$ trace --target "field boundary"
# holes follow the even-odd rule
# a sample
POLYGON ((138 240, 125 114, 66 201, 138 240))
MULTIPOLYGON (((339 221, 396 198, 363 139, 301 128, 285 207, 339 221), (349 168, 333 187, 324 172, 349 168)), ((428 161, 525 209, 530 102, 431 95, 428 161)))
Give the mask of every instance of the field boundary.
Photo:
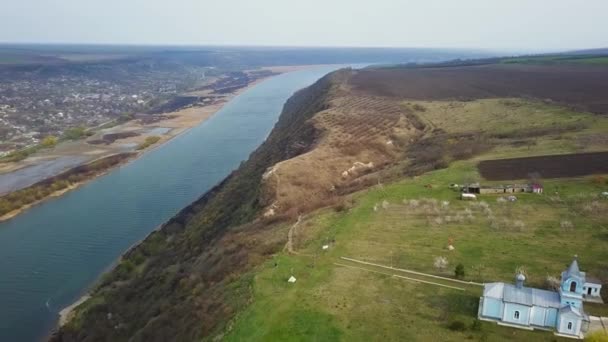
POLYGON ((424 273, 406 269, 396 268, 394 267, 368 262, 347 257, 340 257, 341 259, 361 264, 379 267, 417 275, 427 277, 444 280, 464 284, 469 285, 484 286, 484 284, 471 281, 466 281, 455 279, 424 273))
POLYGON ((367 269, 366 268, 349 265, 337 263, 334 263, 334 265, 362 270, 366 271, 385 275, 393 277, 412 281, 420 283, 428 284, 438 286, 444 287, 452 289, 461 291, 465 291, 466 289, 464 288, 447 285, 434 282, 427 281, 403 276, 395 274, 391 274, 373 270, 367 269))

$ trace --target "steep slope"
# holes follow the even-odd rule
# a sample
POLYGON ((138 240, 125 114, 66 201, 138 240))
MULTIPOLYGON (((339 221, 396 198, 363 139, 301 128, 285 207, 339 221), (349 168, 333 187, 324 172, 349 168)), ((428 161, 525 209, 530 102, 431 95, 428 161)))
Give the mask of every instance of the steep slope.
POLYGON ((320 80, 312 86, 295 94, 285 105, 283 113, 267 141, 251 155, 249 159, 223 181, 152 234, 142 243, 126 253, 118 266, 104 277, 92 294, 92 298, 77 309, 69 323, 52 336, 53 341, 94 340, 108 340, 117 341, 130 339, 143 341, 190 340, 207 335, 232 316, 239 305, 243 305, 247 298, 235 293, 247 290, 226 286, 252 265, 256 264, 265 255, 281 249, 287 234, 274 234, 281 226, 254 219, 262 207, 260 181, 264 172, 272 165, 307 151, 312 147, 319 133, 308 120, 315 113, 325 108, 331 89, 342 73, 335 73, 320 80))

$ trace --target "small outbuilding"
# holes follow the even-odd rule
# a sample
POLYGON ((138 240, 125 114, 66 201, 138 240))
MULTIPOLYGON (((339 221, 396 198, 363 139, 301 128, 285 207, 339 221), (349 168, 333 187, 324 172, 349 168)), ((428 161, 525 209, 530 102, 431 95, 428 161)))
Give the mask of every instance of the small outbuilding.
POLYGON ((478 197, 474 194, 470 193, 461 193, 461 199, 464 200, 476 200, 477 198, 478 197))
POLYGON ((497 185, 487 185, 485 186, 478 183, 472 183, 474 184, 469 184, 462 187, 462 192, 466 193, 479 194, 502 194, 525 193, 532 193, 541 194, 543 193, 543 189, 542 185, 537 183, 529 184, 519 184, 497 185))

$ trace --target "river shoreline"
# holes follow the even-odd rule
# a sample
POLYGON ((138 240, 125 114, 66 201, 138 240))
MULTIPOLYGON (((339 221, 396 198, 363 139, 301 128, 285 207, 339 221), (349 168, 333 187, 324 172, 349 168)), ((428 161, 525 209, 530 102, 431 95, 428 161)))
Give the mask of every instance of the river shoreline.
MULTIPOLYGON (((85 302, 91 297, 91 287, 83 291, 76 301, 62 309, 59 313, 59 317, 58 326, 61 327, 69 322, 73 312, 77 307, 85 302)), ((113 270, 123 257, 127 253, 137 246, 149 236, 161 228, 166 223, 162 223, 156 227, 145 236, 132 244, 131 246, 122 252, 118 258, 107 267, 104 271, 100 273, 98 278, 102 277, 107 272, 113 270)), ((279 74, 310 68, 328 66, 326 65, 307 65, 303 66, 288 66, 270 67, 262 68, 275 72, 275 77, 279 74)), ((234 95, 235 96, 245 91, 268 78, 264 78, 255 81, 246 87, 238 90, 234 95)), ((162 141, 164 142, 155 145, 151 148, 145 151, 144 154, 161 146, 167 141, 162 141)), ((186 132, 188 130, 185 130, 179 134, 186 132)), ((93 284, 98 283, 95 280, 93 284)), ((204 120, 198 123, 201 124, 204 120)))
MULTIPOLYGON (((9 220, 36 206, 54 198, 59 197, 70 191, 74 190, 92 180, 102 176, 115 169, 120 167, 133 159, 137 158, 137 153, 123 153, 124 159, 121 160, 117 163, 106 168, 100 169, 92 176, 82 180, 70 184, 66 187, 50 193, 44 197, 35 201, 28 203, 17 209, 11 211, 0 216, 0 222, 9 220)), ((41 183, 54 179, 58 181, 68 177, 72 171, 84 166, 91 165, 97 162, 114 157, 123 157, 118 154, 116 155, 112 155, 98 159, 76 167, 56 176, 50 177, 29 187, 20 190, 22 190, 38 186, 42 186, 41 183)))
MULTIPOLYGON (((127 132, 136 130, 152 130, 167 127, 167 132, 161 135, 159 141, 150 147, 140 151, 133 151, 134 155, 101 171, 90 178, 71 184, 67 187, 51 193, 46 196, 0 216, 0 223, 14 218, 35 206, 59 197, 138 158, 162 146, 174 138, 201 124, 210 118, 234 98, 263 81, 283 73, 300 70, 314 66, 315 65, 305 66, 284 66, 264 67, 263 70, 269 70, 274 74, 264 77, 260 77, 247 85, 224 95, 215 103, 198 107, 183 108, 166 114, 167 119, 149 124, 140 124, 129 122, 112 128, 112 132, 118 131, 127 132)), ((69 172, 83 165, 91 164, 98 160, 120 153, 118 149, 126 144, 136 145, 141 143, 145 135, 120 140, 120 142, 114 142, 108 146, 108 151, 100 156, 91 160, 88 160, 61 173, 69 172), (119 145, 114 150, 112 144, 119 145)), ((80 144, 76 147, 70 146, 70 153, 77 151, 75 156, 87 156, 93 153, 92 147, 85 141, 67 143, 72 145, 80 144)), ((18 191, 29 188, 57 176, 53 175, 42 179, 31 185, 2 195, 3 197, 18 191)), ((25 166, 15 166, 16 172, 25 166)), ((36 156, 40 159, 45 156, 36 156)))

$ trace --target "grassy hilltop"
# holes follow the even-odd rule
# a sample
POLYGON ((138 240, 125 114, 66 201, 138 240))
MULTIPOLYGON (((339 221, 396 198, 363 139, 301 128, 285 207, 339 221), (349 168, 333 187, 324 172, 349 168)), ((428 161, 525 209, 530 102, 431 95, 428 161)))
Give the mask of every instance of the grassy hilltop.
MULTIPOLYGON (((467 282, 511 281, 517 267, 526 269, 529 286, 548 287, 547 276, 558 276, 577 253, 583 270, 607 281, 608 200, 600 196, 608 187, 606 171, 575 177, 557 170, 558 178, 542 178, 542 169, 530 177, 545 184, 545 194, 518 194, 515 203, 484 194, 475 202, 461 201, 449 184, 479 181, 485 184, 524 182, 528 179, 493 181, 482 177, 476 165, 483 160, 589 152, 608 152, 608 101, 602 89, 608 89, 608 69, 598 66, 494 65, 477 66, 343 70, 329 75, 290 99, 268 140, 239 169, 124 256, 117 268, 105 276, 88 301, 77 308, 68 324, 55 333, 53 340, 180 341, 225 339, 229 341, 392 340, 556 340, 552 333, 511 329, 475 320, 481 286, 467 282), (464 265, 464 282, 452 282, 457 264, 464 265), (445 257, 446 267, 435 267, 436 257, 445 257), (430 277, 402 270, 425 273, 444 278, 430 277), (292 274, 298 281, 287 283, 292 274)), ((608 315, 607 307, 586 305, 588 313, 608 315)))

